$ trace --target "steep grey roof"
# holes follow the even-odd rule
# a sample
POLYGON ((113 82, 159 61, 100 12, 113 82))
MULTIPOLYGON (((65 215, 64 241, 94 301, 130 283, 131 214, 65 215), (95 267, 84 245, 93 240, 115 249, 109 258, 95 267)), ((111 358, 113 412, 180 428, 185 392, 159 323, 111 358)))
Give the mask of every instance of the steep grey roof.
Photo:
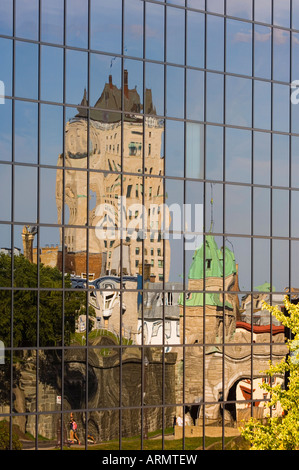
MULTIPOLYGON (((109 83, 106 83, 100 97, 90 110, 90 119, 107 123, 116 122, 120 120, 120 116, 119 111, 122 110, 122 90, 112 83, 112 77, 110 74, 109 79, 109 83)), ((127 74, 125 70, 124 91, 123 95, 124 101, 123 110, 129 114, 125 115, 125 121, 136 121, 136 115, 142 113, 144 108, 146 114, 156 115, 156 109, 153 104, 151 89, 145 89, 145 107, 141 102, 140 96, 136 89, 129 89, 128 87, 127 74)), ((87 107, 89 106, 85 90, 81 104, 78 108, 78 113, 76 117, 88 117, 87 107)))

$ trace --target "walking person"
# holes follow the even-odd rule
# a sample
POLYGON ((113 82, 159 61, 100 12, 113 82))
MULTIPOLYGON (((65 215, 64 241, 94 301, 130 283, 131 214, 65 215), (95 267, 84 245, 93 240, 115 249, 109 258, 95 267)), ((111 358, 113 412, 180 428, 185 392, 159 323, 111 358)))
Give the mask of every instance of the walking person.
POLYGON ((79 438, 77 434, 77 424, 73 418, 72 424, 73 434, 74 439, 76 440, 79 445, 81 445, 79 438))

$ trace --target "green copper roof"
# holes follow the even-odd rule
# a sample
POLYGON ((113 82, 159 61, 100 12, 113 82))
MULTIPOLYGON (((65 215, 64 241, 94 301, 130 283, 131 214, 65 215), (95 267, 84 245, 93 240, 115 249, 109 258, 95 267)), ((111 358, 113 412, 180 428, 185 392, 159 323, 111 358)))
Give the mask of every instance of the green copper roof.
MULTIPOLYGON (((271 292, 271 284, 266 282, 265 283, 259 286, 255 287, 254 286, 254 290, 262 292, 271 292)), ((272 288, 272 292, 275 292, 276 289, 273 286, 272 288)))
MULTIPOLYGON (((184 305, 184 303, 186 307, 199 307, 197 306, 203 307, 204 305, 209 306, 223 307, 223 302, 222 302, 218 293, 212 293, 208 292, 204 293, 199 293, 193 292, 189 294, 189 298, 185 298, 185 302, 184 299, 183 294, 180 295, 179 301, 179 305, 184 305)), ((232 309, 232 304, 227 301, 225 303, 225 307, 232 309)))
POLYGON ((226 247, 225 250, 219 249, 212 234, 205 237, 205 254, 203 244, 196 250, 193 257, 193 261, 190 268, 188 278, 191 279, 203 279, 204 277, 223 277, 223 265, 224 251, 225 253, 225 277, 236 272, 236 268, 235 257, 232 251, 226 247), (206 265, 204 270, 204 254, 206 261, 206 265))

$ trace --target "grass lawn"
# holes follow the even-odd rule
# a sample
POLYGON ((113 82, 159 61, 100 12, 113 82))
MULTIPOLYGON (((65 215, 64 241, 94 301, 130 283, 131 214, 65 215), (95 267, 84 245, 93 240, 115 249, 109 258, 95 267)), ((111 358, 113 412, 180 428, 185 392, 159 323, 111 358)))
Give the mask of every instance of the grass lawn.
MULTIPOLYGON (((203 446, 203 438, 196 437, 192 438, 185 438, 185 442, 181 439, 164 439, 164 449, 163 446, 162 437, 159 438, 143 440, 143 450, 148 451, 159 451, 163 450, 167 451, 198 450, 202 450, 203 446)), ((241 437, 226 437, 224 441, 225 449, 232 450, 247 450, 248 446, 241 437)), ((112 440, 114 441, 105 442, 89 446, 87 450, 108 451, 115 451, 119 450, 119 440, 112 440)), ((141 441, 140 437, 136 437, 132 438, 122 438, 121 450, 136 451, 141 449, 141 441)), ((204 449, 219 450, 223 450, 223 446, 222 437, 205 437, 204 449)), ((72 447, 69 449, 78 450, 78 447, 72 447)), ((81 449, 85 449, 83 445, 81 449)))

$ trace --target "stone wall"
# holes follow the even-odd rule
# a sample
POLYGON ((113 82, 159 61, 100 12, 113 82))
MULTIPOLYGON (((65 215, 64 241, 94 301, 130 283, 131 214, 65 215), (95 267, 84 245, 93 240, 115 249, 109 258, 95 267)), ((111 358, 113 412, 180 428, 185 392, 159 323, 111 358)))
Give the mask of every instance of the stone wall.
MULTIPOLYGON (((111 352, 108 356, 101 353, 102 349, 97 347, 89 349, 88 364, 88 407, 92 410, 88 414, 88 433, 92 434, 98 442, 119 438, 120 420, 121 418, 122 437, 138 435, 141 431, 142 415, 141 409, 144 404, 143 422, 147 427, 149 432, 162 428, 163 419, 162 409, 156 406, 162 404, 164 395, 165 401, 171 405, 175 404, 175 368, 176 356, 173 352, 166 354, 164 363, 161 348, 150 348, 147 352, 149 363, 143 370, 142 366, 141 349, 136 347, 123 349, 121 362, 118 349, 111 348, 111 352), (142 404, 142 382, 144 393, 144 401, 142 404), (163 376, 165 376, 165 390, 163 390, 163 376)), ((57 396, 61 394, 61 366, 60 361, 47 360, 47 356, 43 355, 39 360, 40 366, 48 369, 49 383, 39 383, 36 391, 36 361, 34 355, 25 360, 22 366, 18 366, 20 374, 18 385, 14 390, 14 411, 21 414, 14 418, 14 424, 17 424, 22 432, 28 432, 35 436, 36 414, 28 415, 37 411, 36 407, 38 402, 38 432, 41 436, 56 440, 60 407, 57 403, 57 396)), ((74 348, 65 351, 64 392, 64 400, 63 404, 65 429, 68 430, 69 412, 73 412, 80 431, 80 439, 84 440, 85 418, 85 413, 75 411, 86 407, 86 385, 85 381, 86 367, 85 350, 74 348)), ((173 406, 165 408, 164 417, 164 426, 171 426, 175 410, 173 406)))

